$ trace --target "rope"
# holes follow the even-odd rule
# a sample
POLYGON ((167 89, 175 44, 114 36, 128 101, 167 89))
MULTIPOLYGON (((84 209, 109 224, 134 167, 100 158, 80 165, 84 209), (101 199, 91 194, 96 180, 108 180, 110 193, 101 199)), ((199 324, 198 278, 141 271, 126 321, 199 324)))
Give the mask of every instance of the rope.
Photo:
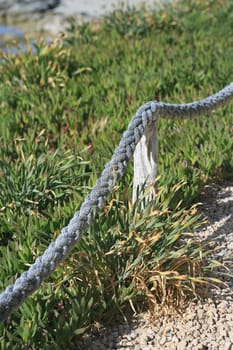
POLYGON ((75 213, 68 225, 62 229, 60 234, 55 241, 50 244, 42 256, 38 257, 33 265, 18 278, 16 280, 14 285, 9 285, 0 295, 0 321, 5 320, 15 308, 19 307, 29 295, 35 291, 49 275, 53 272, 56 267, 68 254, 91 224, 97 212, 101 209, 116 183, 122 178, 126 167, 129 161, 132 157, 136 146, 143 134, 146 126, 161 117, 169 119, 183 119, 201 115, 211 111, 215 108, 226 103, 229 99, 233 98, 233 82, 219 92, 205 99, 191 103, 185 104, 171 104, 153 101, 148 102, 140 107, 131 121, 127 129, 124 133, 119 145, 115 150, 110 162, 106 164, 102 174, 91 191, 86 197, 79 211, 75 213))

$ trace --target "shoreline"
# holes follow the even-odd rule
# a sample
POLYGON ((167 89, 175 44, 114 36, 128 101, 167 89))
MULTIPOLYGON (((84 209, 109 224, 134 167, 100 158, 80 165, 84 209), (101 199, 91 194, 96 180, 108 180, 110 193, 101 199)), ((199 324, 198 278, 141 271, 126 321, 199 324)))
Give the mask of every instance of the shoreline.
MULTIPOLYGON (((6 28, 13 28, 24 33, 24 35, 30 39, 35 39, 42 36, 53 37, 66 30, 69 19, 74 18, 81 22, 97 20, 106 15, 121 7, 125 8, 130 7, 137 7, 146 6, 148 9, 161 6, 166 3, 170 3, 175 2, 170 0, 122 0, 109 0, 106 4, 106 0, 82 0, 76 1, 68 0, 58 1, 57 6, 51 6, 51 8, 44 10, 44 4, 37 0, 35 4, 41 3, 42 8, 36 5, 33 12, 31 4, 20 5, 16 3, 7 7, 3 4, 8 1, 0 1, 0 25, 6 28)), ((8 43, 9 39, 18 40, 18 36, 10 35, 6 38, 8 43)), ((2 32, 0 32, 0 42, 5 42, 2 32)))

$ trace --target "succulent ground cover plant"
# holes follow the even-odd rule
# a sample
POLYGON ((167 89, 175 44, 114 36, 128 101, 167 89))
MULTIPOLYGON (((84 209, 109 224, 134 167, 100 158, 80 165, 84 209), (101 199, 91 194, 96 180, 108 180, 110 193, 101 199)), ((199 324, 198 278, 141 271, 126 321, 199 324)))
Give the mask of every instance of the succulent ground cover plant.
MULTIPOLYGON (((0 283, 1 290, 28 268, 67 223, 99 176, 105 164, 110 158, 121 136, 132 116, 141 104, 154 99, 176 103, 193 101, 211 95, 232 81, 233 28, 232 5, 230 1, 181 1, 147 13, 145 9, 128 8, 116 11, 98 23, 81 25, 71 22, 69 31, 49 45, 41 41, 37 43, 37 55, 28 47, 27 51, 16 56, 1 56, 0 72, 0 283)), ((117 314, 125 317, 139 308, 157 305, 177 307, 199 293, 200 286, 218 282, 221 277, 213 275, 214 264, 208 242, 200 242, 192 232, 203 220, 197 215, 196 206, 206 183, 233 176, 233 122, 232 103, 209 116, 204 115, 194 120, 177 121, 159 120, 159 166, 158 193, 153 203, 149 203, 142 213, 140 200, 132 205, 132 165, 129 166, 123 180, 115 190, 102 212, 72 253, 56 270, 54 274, 0 327, 0 349, 53 349, 57 343, 64 350, 71 346, 73 337, 81 334, 97 323, 110 323, 117 314)))

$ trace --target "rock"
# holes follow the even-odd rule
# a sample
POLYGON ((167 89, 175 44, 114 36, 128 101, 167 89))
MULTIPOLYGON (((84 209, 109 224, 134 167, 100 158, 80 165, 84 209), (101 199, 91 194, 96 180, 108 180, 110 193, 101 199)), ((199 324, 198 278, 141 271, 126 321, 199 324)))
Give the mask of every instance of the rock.
POLYGON ((26 13, 37 12, 42 13, 51 10, 55 8, 59 5, 61 1, 59 0, 45 0, 41 1, 37 0, 32 1, 30 0, 21 0, 23 1, 17 0, 0 0, 0 12, 2 11, 6 12, 22 13, 26 13))

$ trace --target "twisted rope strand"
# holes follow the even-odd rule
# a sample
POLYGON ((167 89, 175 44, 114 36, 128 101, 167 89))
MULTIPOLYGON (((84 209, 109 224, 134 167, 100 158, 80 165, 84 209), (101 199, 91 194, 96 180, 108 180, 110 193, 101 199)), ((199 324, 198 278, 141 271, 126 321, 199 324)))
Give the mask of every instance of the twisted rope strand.
POLYGON ((210 111, 219 106, 225 104, 229 99, 233 98, 233 82, 219 92, 205 99, 187 104, 171 104, 153 101, 148 102, 140 107, 131 121, 127 129, 124 133, 119 145, 115 150, 110 162, 106 164, 101 176, 97 181, 91 192, 87 195, 79 211, 75 213, 68 225, 62 229, 60 234, 55 241, 50 244, 42 256, 38 257, 33 265, 18 278, 16 279, 15 284, 7 287, 0 295, 0 321, 5 320, 11 313, 16 308, 33 292, 39 287, 42 283, 54 270, 59 263, 66 257, 77 242, 81 239, 81 235, 85 232, 92 222, 96 214, 102 207, 106 201, 106 197, 111 193, 116 183, 120 181, 125 171, 126 166, 133 155, 136 146, 143 134, 146 126, 161 117, 169 119, 182 119, 197 116, 210 111))

